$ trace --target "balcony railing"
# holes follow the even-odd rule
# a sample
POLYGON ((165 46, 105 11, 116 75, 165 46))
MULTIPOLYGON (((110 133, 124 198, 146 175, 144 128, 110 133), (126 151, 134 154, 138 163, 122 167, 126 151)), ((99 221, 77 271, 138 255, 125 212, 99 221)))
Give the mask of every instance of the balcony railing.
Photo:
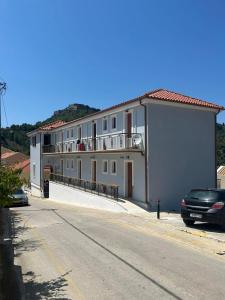
POLYGON ((118 192, 119 186, 114 184, 110 185, 108 184, 90 181, 77 178, 73 178, 64 176, 59 174, 55 174, 51 173, 50 177, 50 181, 56 182, 69 186, 75 187, 85 191, 87 191, 100 195, 109 197, 118 200, 118 192))
POLYGON ((120 134, 116 134, 101 136, 94 138, 87 138, 77 139, 70 141, 59 142, 55 145, 47 145, 43 146, 43 153, 59 153, 66 152, 89 151, 99 151, 129 149, 134 149, 143 151, 143 141, 142 134, 135 133, 131 134, 121 133, 120 134))

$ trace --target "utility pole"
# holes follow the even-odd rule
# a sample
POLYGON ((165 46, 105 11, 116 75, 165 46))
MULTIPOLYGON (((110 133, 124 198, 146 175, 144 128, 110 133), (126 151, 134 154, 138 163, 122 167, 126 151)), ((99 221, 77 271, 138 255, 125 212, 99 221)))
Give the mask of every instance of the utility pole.
POLYGON ((1 102, 3 93, 6 91, 6 83, 4 82, 0 82, 0 165, 1 165, 2 149, 2 135, 1 120, 1 107, 2 103, 1 102))

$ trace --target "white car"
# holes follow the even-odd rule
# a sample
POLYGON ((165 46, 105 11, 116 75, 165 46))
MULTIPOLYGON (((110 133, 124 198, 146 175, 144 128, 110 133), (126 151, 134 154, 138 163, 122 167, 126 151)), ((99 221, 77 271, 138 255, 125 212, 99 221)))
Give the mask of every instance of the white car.
POLYGON ((17 190, 16 191, 12 196, 11 196, 13 200, 11 201, 13 201, 13 205, 28 205, 28 198, 26 194, 22 188, 21 188, 17 190))

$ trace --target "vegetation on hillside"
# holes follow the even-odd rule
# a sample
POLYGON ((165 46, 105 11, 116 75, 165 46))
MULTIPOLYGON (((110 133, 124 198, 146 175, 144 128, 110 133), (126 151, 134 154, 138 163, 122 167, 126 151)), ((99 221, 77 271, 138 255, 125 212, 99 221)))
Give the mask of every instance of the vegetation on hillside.
POLYGON ((217 164, 218 166, 223 165, 225 165, 225 125, 217 124, 217 164))
POLYGON ((63 120, 67 122, 73 120, 77 119, 96 112, 100 109, 92 108, 87 105, 77 104, 73 104, 62 110, 55 111, 53 115, 49 118, 41 122, 38 122, 34 125, 23 123, 25 124, 19 125, 13 125, 9 127, 2 129, 2 136, 3 146, 12 150, 24 153, 29 155, 29 140, 27 136, 27 133, 45 124, 59 120, 63 120))

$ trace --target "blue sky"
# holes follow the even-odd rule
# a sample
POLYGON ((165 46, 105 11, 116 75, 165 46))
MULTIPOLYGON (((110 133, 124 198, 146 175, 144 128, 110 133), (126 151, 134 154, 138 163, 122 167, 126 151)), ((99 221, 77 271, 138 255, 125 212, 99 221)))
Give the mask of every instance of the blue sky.
MULTIPOLYGON (((210 101, 225 105, 225 0, 83 0, 0 0, 0 75, 7 83, 8 89, 4 98, 6 107, 9 124, 34 123, 50 116, 54 110, 63 108, 72 103, 82 103, 99 108, 104 108, 139 95, 156 88, 165 88, 210 101)), ((225 113, 221 113, 218 118, 218 122, 225 122, 225 113)), ((7 124, 3 116, 3 126, 7 124)))

